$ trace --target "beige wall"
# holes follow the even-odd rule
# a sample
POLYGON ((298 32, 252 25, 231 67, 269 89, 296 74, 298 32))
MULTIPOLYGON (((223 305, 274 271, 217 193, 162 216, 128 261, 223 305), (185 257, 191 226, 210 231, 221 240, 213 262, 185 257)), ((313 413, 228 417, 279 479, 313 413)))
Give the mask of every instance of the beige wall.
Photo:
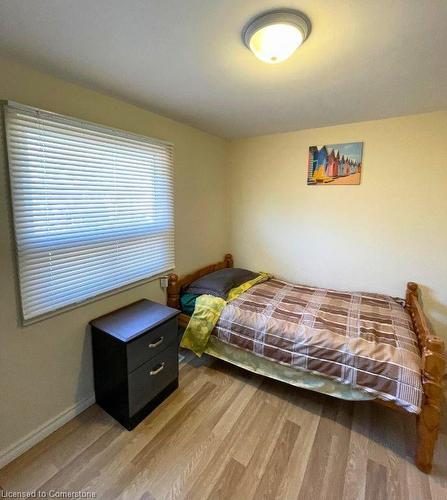
POLYGON ((232 141, 230 145, 231 227, 231 248, 237 265, 272 272, 282 278, 296 282, 340 289, 360 289, 403 296, 406 282, 412 279, 422 285, 425 309, 436 332, 447 338, 447 169, 444 162, 447 157, 447 111, 374 121, 232 141), (364 141, 364 167, 360 186, 306 186, 306 170, 309 145, 364 141))
MULTIPOLYGON (((1 270, 0 293, 0 454, 46 422, 72 406, 93 394, 91 350, 86 327, 90 319, 143 297, 164 301, 164 295, 157 281, 87 305, 34 325, 23 328, 18 327, 16 319, 15 284, 7 208, 5 166, 2 162, 0 184, 0 266, 1 270)), ((8 99, 76 117, 173 142, 175 149, 175 187, 176 257, 177 271, 182 273, 221 259, 228 250, 228 217, 225 179, 226 157, 226 144, 223 140, 112 98, 37 72, 8 60, 0 59, 0 99, 8 99)))

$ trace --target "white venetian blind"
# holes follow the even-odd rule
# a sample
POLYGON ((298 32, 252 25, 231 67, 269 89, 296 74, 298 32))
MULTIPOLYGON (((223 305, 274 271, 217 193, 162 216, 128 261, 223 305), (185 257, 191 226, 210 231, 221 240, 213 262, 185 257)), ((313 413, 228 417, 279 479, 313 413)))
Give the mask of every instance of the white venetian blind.
POLYGON ((173 174, 173 151, 171 145, 144 137, 17 105, 6 105, 7 150, 9 163, 23 315, 25 321, 166 271, 174 267, 173 174))

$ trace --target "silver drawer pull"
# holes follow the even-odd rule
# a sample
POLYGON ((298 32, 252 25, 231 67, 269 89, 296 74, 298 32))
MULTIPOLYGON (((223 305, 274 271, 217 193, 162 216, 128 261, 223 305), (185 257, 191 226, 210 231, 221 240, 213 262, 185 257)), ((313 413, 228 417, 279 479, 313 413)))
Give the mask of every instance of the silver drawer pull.
POLYGON ((164 369, 165 365, 165 364, 163 361, 158 368, 150 371, 150 376, 153 376, 159 373, 164 369))
POLYGON ((164 338, 162 335, 157 341, 148 345, 149 348, 155 348, 159 346, 163 342, 164 338))

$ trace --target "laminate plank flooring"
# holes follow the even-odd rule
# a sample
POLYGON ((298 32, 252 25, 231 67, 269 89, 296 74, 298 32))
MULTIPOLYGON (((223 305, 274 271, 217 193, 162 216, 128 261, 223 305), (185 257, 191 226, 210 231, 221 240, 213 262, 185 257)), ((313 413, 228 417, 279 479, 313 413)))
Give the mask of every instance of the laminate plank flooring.
POLYGON ((385 500, 392 499, 439 500, 447 498, 447 425, 445 417, 438 443, 432 475, 425 475, 415 467, 412 460, 415 444, 415 418, 369 402, 352 403, 296 388, 258 376, 208 356, 198 359, 186 352, 180 372, 180 388, 174 393, 133 431, 129 433, 95 404, 0 471, 0 488, 5 491, 80 491, 94 493, 98 499, 188 499, 192 500, 221 499, 385 500))

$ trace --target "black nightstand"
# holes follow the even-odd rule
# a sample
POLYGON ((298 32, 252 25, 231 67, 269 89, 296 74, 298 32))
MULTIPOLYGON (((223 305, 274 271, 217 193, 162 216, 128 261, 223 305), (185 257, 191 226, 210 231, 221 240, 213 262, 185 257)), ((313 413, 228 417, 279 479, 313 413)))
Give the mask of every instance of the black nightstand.
POLYGON ((168 396, 178 387, 178 331, 177 318, 178 310, 144 299, 91 321, 96 402, 127 429, 131 430, 139 423, 168 396))

